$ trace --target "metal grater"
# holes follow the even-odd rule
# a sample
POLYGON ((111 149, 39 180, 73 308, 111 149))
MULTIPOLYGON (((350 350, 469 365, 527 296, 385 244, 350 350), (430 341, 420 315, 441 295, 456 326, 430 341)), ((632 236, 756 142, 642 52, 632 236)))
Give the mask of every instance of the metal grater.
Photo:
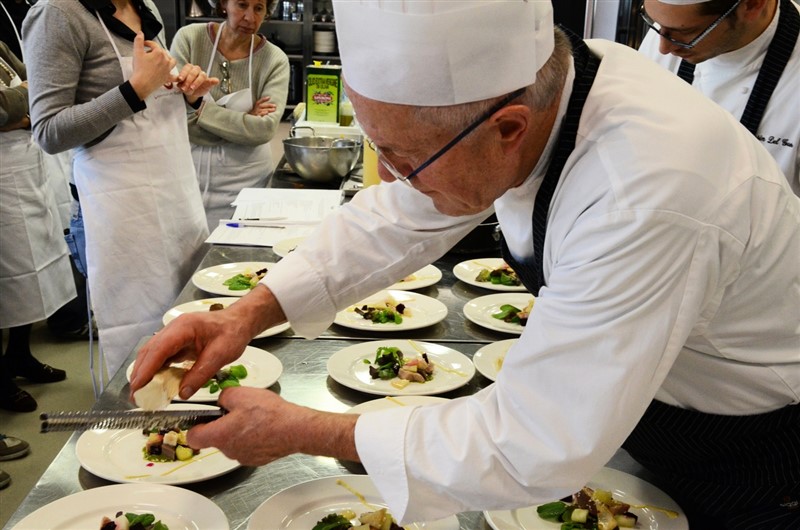
POLYGON ((174 427, 185 429, 197 424, 210 422, 221 417, 225 412, 220 409, 199 409, 195 410, 165 410, 151 411, 135 410, 113 411, 63 411, 40 414, 42 433, 58 431, 81 431, 97 429, 142 429, 152 430, 164 428, 169 429, 174 427))

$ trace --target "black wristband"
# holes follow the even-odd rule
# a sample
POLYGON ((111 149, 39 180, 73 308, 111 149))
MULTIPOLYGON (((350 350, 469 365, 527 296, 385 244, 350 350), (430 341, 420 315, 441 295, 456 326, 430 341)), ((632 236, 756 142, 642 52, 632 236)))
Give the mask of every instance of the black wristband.
POLYGON ((119 86, 120 91, 134 113, 146 109, 146 103, 139 98, 129 81, 126 81, 119 86))
POLYGON ((195 110, 199 110, 200 106, 202 105, 203 99, 204 98, 200 97, 193 103, 189 103, 188 99, 187 101, 186 99, 186 103, 195 110))

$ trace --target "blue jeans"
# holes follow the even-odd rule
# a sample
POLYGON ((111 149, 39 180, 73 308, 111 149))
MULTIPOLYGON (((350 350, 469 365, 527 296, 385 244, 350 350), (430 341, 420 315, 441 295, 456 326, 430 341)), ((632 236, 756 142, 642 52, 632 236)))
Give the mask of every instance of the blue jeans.
POLYGON ((77 200, 73 200, 71 206, 71 214, 69 234, 65 234, 65 239, 74 263, 78 271, 85 277, 87 276, 86 257, 86 245, 83 218, 80 204, 77 200))

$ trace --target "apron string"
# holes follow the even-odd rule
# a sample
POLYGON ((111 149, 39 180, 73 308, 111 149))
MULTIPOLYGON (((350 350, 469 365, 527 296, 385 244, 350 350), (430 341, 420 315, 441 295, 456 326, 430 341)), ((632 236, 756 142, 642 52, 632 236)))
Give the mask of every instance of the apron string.
MULTIPOLYGON (((214 43, 206 72, 210 74, 212 70, 215 55, 218 49, 218 45, 222 32, 223 27, 226 23, 226 20, 220 23, 214 43)), ((253 72, 252 65, 255 35, 251 35, 248 69, 248 82, 249 84, 248 88, 251 92, 251 101, 252 99, 252 76, 253 72)))

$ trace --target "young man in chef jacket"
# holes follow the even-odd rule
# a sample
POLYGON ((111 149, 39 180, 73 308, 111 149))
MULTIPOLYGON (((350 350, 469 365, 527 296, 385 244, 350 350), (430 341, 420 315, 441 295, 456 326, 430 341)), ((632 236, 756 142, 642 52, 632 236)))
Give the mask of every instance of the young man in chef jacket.
POLYGON ((639 49, 643 53, 680 77, 731 113, 753 133, 778 162, 796 194, 800 195, 800 61, 800 5, 794 0, 645 0, 640 14, 650 28, 639 49))
POLYGON ((223 419, 189 430, 190 445, 216 448, 248 465, 259 465, 296 452, 361 461, 396 518, 405 522, 437 519, 461 511, 521 507, 551 501, 577 491, 599 471, 623 444, 680 503, 694 528, 752 529, 752 517, 772 528, 796 528, 800 478, 800 267, 800 203, 769 152, 726 111, 631 48, 605 41, 584 42, 554 30, 550 1, 334 0, 338 37, 346 84, 361 125, 379 153, 381 184, 358 194, 299 248, 274 267, 253 291, 223 311, 183 316, 152 338, 139 352, 131 388, 136 392, 175 354, 199 359, 180 384, 186 398, 220 367, 240 356, 250 337, 288 318, 298 335, 318 337, 340 311, 438 258, 495 209, 504 234, 504 254, 537 299, 523 333, 507 353, 496 383, 471 396, 424 408, 402 407, 355 416, 322 412, 289 403, 270 391, 247 388, 225 389, 218 402, 230 412, 223 419))

